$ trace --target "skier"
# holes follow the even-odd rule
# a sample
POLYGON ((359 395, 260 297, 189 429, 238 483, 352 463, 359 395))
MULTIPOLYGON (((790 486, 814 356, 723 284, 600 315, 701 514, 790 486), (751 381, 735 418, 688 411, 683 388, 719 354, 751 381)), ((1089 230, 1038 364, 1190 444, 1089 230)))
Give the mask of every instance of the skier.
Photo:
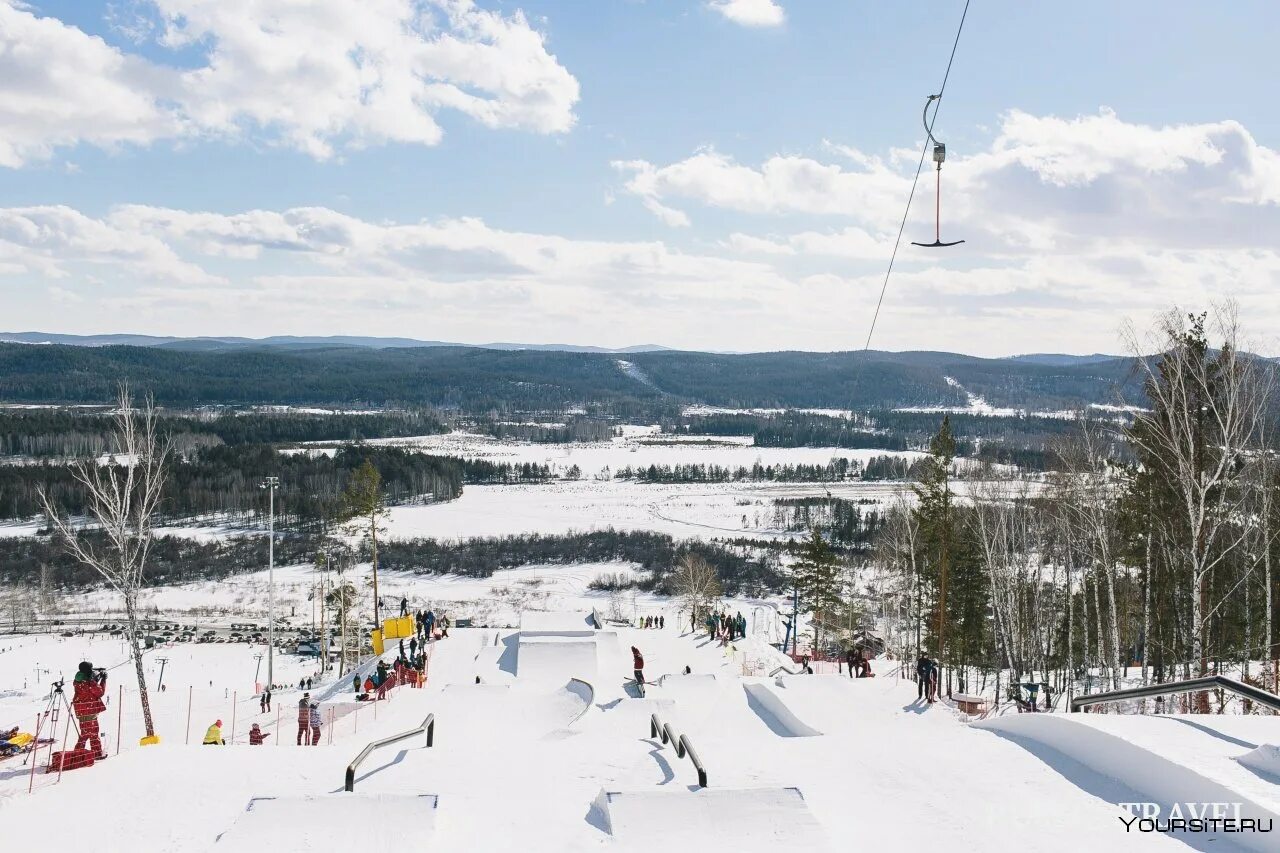
POLYGON ((636 647, 632 645, 631 650, 633 655, 634 675, 637 685, 641 685, 645 683, 643 671, 644 667, 644 661, 641 651, 636 647))
POLYGON ((312 702, 310 709, 311 745, 318 745, 320 741, 321 715, 318 709, 318 704, 312 702))
POLYGON ((262 732, 258 723, 253 723, 249 733, 249 745, 262 745, 267 737, 271 734, 262 732))
POLYGON ((305 693, 299 701, 297 717, 298 727, 296 745, 303 745, 304 738, 307 742, 306 745, 310 745, 310 698, 309 693, 305 693))
POLYGON ((931 663, 929 659, 922 650, 919 656, 916 666, 916 674, 918 685, 918 701, 925 698, 926 690, 928 689, 931 670, 931 663))
POLYGON ((225 745, 225 741, 222 737, 221 728, 223 722, 219 719, 207 729, 207 731, 202 742, 203 745, 225 745))
POLYGON ((99 760, 106 758, 99 735, 98 715, 107 710, 103 698, 105 693, 106 671, 101 669, 95 670, 91 662, 82 661, 74 678, 74 692, 72 702, 72 710, 76 717, 80 734, 75 746, 76 751, 91 746, 99 760))

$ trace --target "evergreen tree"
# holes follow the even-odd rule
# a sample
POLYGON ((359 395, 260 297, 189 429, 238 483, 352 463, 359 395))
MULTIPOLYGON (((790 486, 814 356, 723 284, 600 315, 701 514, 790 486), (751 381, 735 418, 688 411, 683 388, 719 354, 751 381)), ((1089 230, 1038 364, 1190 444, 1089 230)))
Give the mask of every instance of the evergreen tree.
POLYGON ((915 510, 920 528, 926 556, 924 570, 925 577, 933 588, 933 610, 928 643, 939 661, 946 661, 947 601, 952 546, 955 538, 955 524, 952 493, 950 487, 950 468, 956 452, 956 443, 951 429, 949 416, 944 416, 940 428, 930 442, 930 454, 919 468, 919 481, 912 487, 918 501, 915 510))
POLYGON ((822 625, 841 608, 841 583, 838 555, 824 537, 820 528, 812 527, 808 538, 801 547, 797 560, 792 567, 792 577, 793 587, 802 605, 814 613, 814 645, 816 650, 820 643, 822 625))
POLYGON ((379 521, 385 513, 381 475, 371 461, 367 460, 352 475, 345 493, 342 510, 342 520, 365 533, 370 544, 372 565, 372 587, 375 626, 381 625, 381 612, 378 588, 378 543, 379 521))

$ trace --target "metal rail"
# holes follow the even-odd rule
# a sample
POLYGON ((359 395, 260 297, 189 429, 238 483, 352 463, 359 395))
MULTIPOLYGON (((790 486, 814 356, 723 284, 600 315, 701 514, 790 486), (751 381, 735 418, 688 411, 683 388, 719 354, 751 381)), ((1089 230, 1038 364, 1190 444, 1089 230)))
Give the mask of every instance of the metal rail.
POLYGON ((433 714, 428 714, 420 726, 414 729, 373 742, 367 745, 346 768, 344 788, 348 792, 354 791, 355 779, 355 773, 362 762, 376 749, 405 740, 425 732, 426 736, 426 747, 433 747, 435 719, 433 714))
POLYGON ((1169 682, 1075 697, 1070 701, 1070 712, 1077 712, 1086 706, 1126 700, 1203 691, 1211 689, 1223 689, 1241 696, 1280 713, 1280 696, 1221 675, 1215 675, 1193 679, 1169 682))
POLYGON ((677 735, 671 728, 670 724, 663 724, 656 714, 652 714, 650 722, 651 737, 656 738, 660 736, 663 744, 673 744, 679 758, 689 757, 697 771, 699 785, 704 788, 708 787, 707 774, 705 769, 691 743, 686 735, 677 735))

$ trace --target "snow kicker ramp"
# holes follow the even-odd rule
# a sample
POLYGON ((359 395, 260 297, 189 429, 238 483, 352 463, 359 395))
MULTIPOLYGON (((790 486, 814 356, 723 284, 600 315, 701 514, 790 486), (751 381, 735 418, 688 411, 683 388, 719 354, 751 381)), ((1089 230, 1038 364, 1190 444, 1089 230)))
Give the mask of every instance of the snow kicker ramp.
POLYGON ((813 816, 800 790, 794 787, 750 789, 712 789, 663 791, 646 789, 615 792, 601 791, 594 804, 606 828, 621 850, 727 850, 736 853, 776 853, 780 850, 828 851, 832 849, 825 831, 813 816))
POLYGON ((229 829, 218 838, 216 850, 240 853, 261 853, 272 850, 384 850, 401 849, 407 837, 425 840, 435 828, 438 799, 434 794, 417 795, 342 793, 273 798, 252 798, 244 812, 229 829))
POLYGON ((776 734, 782 737, 807 737, 822 736, 822 732, 808 725, 797 716, 780 696, 764 684, 747 683, 743 685, 749 708, 776 734))
MULTIPOLYGON (((1187 767, 1092 726, 1075 722, 1058 714, 1011 714, 973 723, 970 727, 990 731, 1021 745, 1080 788, 1105 801, 1115 803, 1156 804, 1161 821, 1172 816, 1191 817, 1206 804, 1233 804, 1228 817, 1266 822, 1280 820, 1280 816, 1238 792, 1187 767)), ((1267 832, 1221 832, 1183 833, 1177 837, 1196 849, 1217 850, 1275 851, 1277 841, 1267 832)))

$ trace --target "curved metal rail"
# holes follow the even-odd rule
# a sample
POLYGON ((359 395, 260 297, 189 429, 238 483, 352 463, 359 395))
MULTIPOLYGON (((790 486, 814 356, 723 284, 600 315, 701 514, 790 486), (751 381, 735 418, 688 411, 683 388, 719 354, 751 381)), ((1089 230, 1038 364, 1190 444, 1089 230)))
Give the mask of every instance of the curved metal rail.
POLYGON ((590 709, 594 702, 594 688, 591 683, 583 679, 571 677, 569 683, 577 682, 585 686, 588 694, 586 703, 584 708, 566 724, 571 726, 584 716, 590 709))
POLYGON ((344 787, 345 791, 350 792, 354 791, 355 779, 355 773, 362 762, 376 749, 402 741, 425 732, 426 736, 426 747, 433 747, 435 719, 433 714, 428 714, 420 726, 405 732, 372 742, 366 746, 346 768, 344 787))
POLYGON ((1241 696, 1276 711, 1280 712, 1280 696, 1221 675, 1169 682, 1075 697, 1070 701, 1070 712, 1076 712, 1087 706, 1126 700, 1203 691, 1211 689, 1223 689, 1241 696))
POLYGON ((699 785, 704 788, 708 787, 707 774, 705 769, 691 743, 686 735, 677 735, 669 724, 663 724, 656 714, 652 714, 650 722, 651 737, 656 739, 660 736, 663 744, 673 744, 679 758, 689 757, 697 771, 699 785))

